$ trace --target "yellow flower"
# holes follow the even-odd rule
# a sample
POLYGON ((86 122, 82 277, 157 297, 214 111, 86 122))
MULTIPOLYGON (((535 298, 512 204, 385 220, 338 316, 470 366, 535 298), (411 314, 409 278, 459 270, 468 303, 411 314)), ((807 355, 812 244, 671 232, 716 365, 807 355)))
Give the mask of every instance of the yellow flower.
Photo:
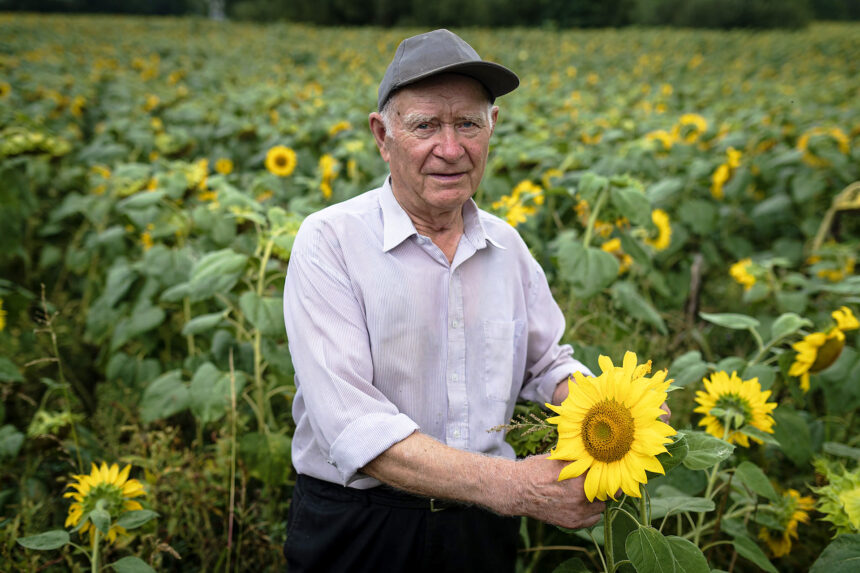
POLYGON ((619 265, 619 269, 618 274, 620 275, 628 271, 632 264, 632 258, 630 255, 623 252, 620 239, 616 237, 602 244, 600 248, 604 251, 614 255, 618 259, 619 265))
POLYGON ((707 131, 708 125, 707 120, 699 114, 688 113, 681 116, 678 123, 673 130, 674 139, 679 139, 688 144, 695 143, 699 138, 703 134, 707 131))
POLYGON ((801 340, 791 346, 797 353, 789 371, 789 376, 800 376, 800 388, 805 392, 810 389, 810 375, 824 370, 830 366, 837 360, 843 349, 845 340, 844 331, 857 329, 860 325, 849 308, 844 306, 830 314, 837 324, 827 332, 815 332, 807 335, 801 340))
MULTIPOLYGON (((137 479, 128 479, 131 466, 127 465, 121 471, 116 463, 109 466, 104 461, 99 468, 93 462, 91 474, 74 475, 75 482, 68 486, 77 491, 64 493, 64 497, 70 498, 74 500, 69 509, 65 523, 66 527, 78 525, 82 518, 86 516, 102 502, 102 506, 110 515, 112 523, 125 512, 143 509, 141 505, 135 498, 146 495, 142 485, 137 479)), ((116 525, 112 525, 106 536, 109 542, 113 542, 117 536, 126 533, 125 529, 116 525)), ((89 531, 91 546, 95 536, 95 526, 88 520, 80 529, 81 535, 89 531)))
POLYGON ((157 95, 153 94, 148 94, 145 101, 144 106, 144 110, 148 112, 156 108, 160 104, 160 99, 157 95))
POLYGON ((70 106, 70 111, 74 116, 79 118, 82 117, 84 108, 86 104, 86 99, 79 95, 74 97, 70 106))
POLYGON ((663 150, 667 151, 671 149, 676 140, 671 133, 664 130, 656 130, 646 134, 645 139, 647 141, 656 141, 662 144, 663 150))
MULTIPOLYGON (((757 378, 744 381, 734 372, 730 375, 722 370, 711 375, 710 379, 704 379, 705 391, 697 391, 695 401, 700 405, 693 411, 705 415, 698 425, 703 426, 708 433, 714 436, 749 448, 749 437, 738 430, 748 425, 764 432, 773 433, 774 421, 771 414, 778 404, 766 401, 772 392, 762 390, 757 378), (724 410, 724 413, 711 413, 714 407, 724 410), (728 431, 724 425, 726 417, 730 417, 728 431)), ((762 443, 757 438, 751 438, 757 442, 762 443)))
POLYGON ((272 190, 267 189, 256 196, 256 200, 259 202, 263 202, 271 198, 274 194, 272 190))
POLYGON ((644 241, 658 251, 666 250, 671 243, 671 235, 672 233, 670 221, 668 214, 663 209, 656 209, 652 211, 652 221, 658 230, 658 234, 656 238, 652 239, 647 239, 644 241))
POLYGON ((616 367, 608 356, 600 356, 598 361, 602 370, 601 376, 587 377, 576 371, 569 383, 569 396, 558 406, 546 405, 559 415, 546 420, 558 425, 559 440, 548 458, 574 462, 563 467, 558 481, 579 476, 588 471, 583 487, 588 500, 613 498, 620 488, 629 496, 640 497, 640 485, 647 482, 646 470, 661 474, 665 473, 656 456, 666 450, 664 444, 670 443, 675 430, 657 419, 665 413, 660 407, 665 400, 668 384, 665 370, 658 372, 650 378, 644 375, 650 372, 650 362, 639 366, 635 352, 626 352, 622 366, 616 367))
POLYGON ((9 83, 5 82, 0 82, 0 98, 4 98, 10 94, 12 90, 11 86, 9 83))
POLYGON ((730 146, 727 150, 727 159, 726 163, 731 170, 737 169, 740 165, 740 160, 742 156, 742 152, 736 150, 730 146))
POLYGON ((215 164, 215 171, 223 175, 229 175, 234 170, 234 165, 231 159, 227 158, 219 158, 215 164))
POLYGON ((553 188, 553 180, 560 178, 564 175, 564 172, 559 169, 551 168, 544 173, 541 178, 542 183, 544 188, 549 189, 553 188))
POLYGON ((142 233, 141 238, 141 242, 143 246, 144 251, 148 251, 154 244, 152 236, 152 230, 154 230, 154 225, 150 223, 147 225, 146 230, 142 233))
POLYGON ((783 527, 782 531, 771 531, 766 527, 761 527, 758 537, 766 543, 775 557, 782 557, 790 552, 792 544, 792 538, 798 539, 797 529, 798 523, 808 523, 810 519, 808 512, 814 508, 815 500, 808 496, 801 497, 798 491, 789 488, 776 504, 777 519, 783 527))
POLYGON ((287 146, 279 145, 271 148, 266 155, 265 166, 270 173, 282 177, 286 177, 292 174, 296 166, 297 161, 295 151, 287 146))
POLYGON ((330 137, 333 137, 340 133, 344 131, 350 130, 352 127, 349 121, 343 120, 336 123, 329 128, 328 133, 330 137))
POLYGON ((818 156, 811 152, 808 148, 810 137, 829 136, 835 141, 840 152, 844 154, 848 154, 850 150, 850 145, 848 137, 838 128, 829 128, 815 127, 802 134, 797 143, 797 149, 803 152, 803 161, 809 165, 815 167, 823 167, 831 165, 829 161, 818 156))
POLYGON ((505 218, 508 223, 513 226, 526 222, 529 216, 535 214, 537 211, 536 205, 542 205, 544 201, 543 189, 529 180, 523 180, 515 186, 510 195, 503 196, 500 200, 496 201, 492 204, 492 209, 505 211, 505 218), (532 201, 534 205, 524 205, 528 201, 532 201))
POLYGON ((730 267, 729 272, 730 275, 734 280, 743 285, 745 290, 750 290, 756 282, 756 278, 748 272, 748 267, 752 266, 752 261, 749 257, 735 263, 730 267))
POLYGON ((3 300, 4 299, 0 298, 0 333, 4 330, 6 326, 6 321, 7 311, 3 309, 3 300))
POLYGON ((723 185, 729 180, 731 173, 730 167, 726 164, 720 164, 712 175, 712 180, 711 193, 714 198, 718 200, 724 198, 723 185))

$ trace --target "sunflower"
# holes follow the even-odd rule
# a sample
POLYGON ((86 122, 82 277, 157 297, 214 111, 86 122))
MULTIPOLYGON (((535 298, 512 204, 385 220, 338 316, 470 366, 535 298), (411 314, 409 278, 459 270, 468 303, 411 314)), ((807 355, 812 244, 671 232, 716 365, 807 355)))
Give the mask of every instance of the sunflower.
POLYGON ((856 468, 852 471, 848 471, 842 463, 822 458, 813 459, 813 465, 816 471, 816 481, 823 478, 827 485, 811 488, 819 497, 815 508, 824 514, 823 521, 831 522, 835 528, 835 536, 847 533, 860 533, 860 468, 856 468))
POLYGON ((656 456, 666 450, 664 444, 670 443, 675 430, 657 419, 665 413, 660 407, 666 398, 669 381, 665 380, 667 371, 659 371, 649 378, 650 362, 638 366, 636 353, 626 352, 621 366, 616 367, 608 356, 600 356, 598 361, 603 373, 597 377, 586 377, 577 372, 569 382, 569 396, 558 406, 546 405, 559 415, 546 420, 558 425, 559 441, 548 458, 574 462, 562 468, 558 480, 576 477, 588 471, 583 487, 588 500, 613 498, 620 488, 629 496, 640 497, 640 485, 647 482, 646 470, 661 474, 665 473, 656 456))
MULTIPOLYGON (((112 522, 127 511, 142 510, 141 504, 132 498, 140 497, 145 495, 142 485, 137 479, 128 479, 131 466, 127 465, 121 471, 116 463, 109 466, 103 461, 100 468, 93 463, 90 475, 77 475, 73 476, 77 481, 68 486, 78 491, 65 493, 63 497, 69 497, 75 500, 70 506, 64 526, 78 526, 82 518, 98 506, 100 500, 105 502, 101 505, 110 514, 112 522)), ((95 526, 88 519, 80 528, 81 535, 89 531, 91 546, 94 542, 95 534, 95 526)), ((106 536, 109 542, 113 542, 117 536, 126 533, 125 529, 117 525, 112 525, 106 536)))
MULTIPOLYGON (((778 404, 766 401, 772 392, 762 390, 757 378, 744 381, 734 371, 730 376, 724 370, 711 375, 710 379, 704 379, 705 391, 697 391, 695 401, 700 405, 693 411, 706 415, 697 425, 704 426, 708 433, 714 436, 749 448, 749 438, 738 430, 747 425, 772 434, 774 421, 771 414, 778 404), (731 414, 733 418, 730 422, 730 427, 727 431, 724 425, 725 418, 731 414), (711 410, 716 407, 723 410, 725 414, 714 415, 711 410)), ((752 439, 761 443, 757 438, 752 439)))
POLYGON ((798 539, 797 528, 799 523, 808 523, 810 519, 808 512, 814 508, 815 500, 808 496, 801 497, 798 491, 789 488, 776 504, 777 519, 784 528, 780 531, 772 531, 766 527, 761 527, 758 537, 766 543, 775 557, 781 557, 790 553, 793 538, 798 539))
POLYGON ((7 311, 3 309, 3 300, 4 299, 0 298, 0 331, 4 330, 6 326, 6 321, 7 311))
POLYGON ((857 329, 860 325, 849 308, 844 306, 830 314, 837 323, 827 332, 815 332, 807 335, 791 347, 798 352, 789 370, 789 376, 800 376, 800 388, 805 392, 810 389, 810 374, 819 372, 831 366, 841 354, 845 341, 844 331, 857 329))
POLYGON ((292 174, 296 166, 296 154, 294 150, 285 146, 279 145, 271 148, 266 155, 265 166, 270 173, 282 177, 286 177, 292 174))
POLYGON ((729 272, 730 275, 735 281, 744 286, 744 290, 749 290, 756 284, 756 277, 747 270, 752 265, 752 261, 750 258, 746 258, 731 265, 729 272))
POLYGON ((234 168, 234 164, 231 159, 222 157, 218 159, 215 163, 215 171, 223 175, 228 175, 233 172, 234 168))
POLYGON ((666 250, 671 243, 671 237, 672 231, 669 217, 665 210, 659 209, 654 209, 651 215, 652 221, 658 230, 658 234, 656 238, 652 239, 646 239, 646 243, 658 251, 666 250))

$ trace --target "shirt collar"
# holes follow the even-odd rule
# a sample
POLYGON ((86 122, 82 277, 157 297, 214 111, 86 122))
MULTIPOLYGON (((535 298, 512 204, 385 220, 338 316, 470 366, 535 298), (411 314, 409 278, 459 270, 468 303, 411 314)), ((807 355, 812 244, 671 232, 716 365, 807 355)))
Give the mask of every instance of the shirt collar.
MULTIPOLYGON (((379 200, 382 212, 383 224, 383 251, 387 252, 392 249, 417 232, 409 216, 396 200, 391 187, 390 175, 385 181, 380 191, 379 200)), ((479 210, 474 200, 470 198, 463 206, 464 236, 477 249, 484 249, 488 243, 500 249, 506 249, 488 234, 481 220, 479 210)))

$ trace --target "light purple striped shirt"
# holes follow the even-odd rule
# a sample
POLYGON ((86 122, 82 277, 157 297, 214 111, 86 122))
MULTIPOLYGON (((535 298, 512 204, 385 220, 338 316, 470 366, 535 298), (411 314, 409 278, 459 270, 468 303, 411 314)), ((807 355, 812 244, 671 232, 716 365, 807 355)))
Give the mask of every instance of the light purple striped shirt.
POLYGON ((589 372, 585 366, 573 359, 571 346, 558 344, 565 328, 564 316, 553 299, 544 273, 517 232, 506 222, 477 208, 472 199, 463 206, 464 230, 452 263, 430 239, 420 235, 393 195, 388 178, 382 187, 313 214, 302 223, 292 250, 285 284, 284 312, 297 389, 292 412, 297 425, 292 442, 292 462, 299 473, 361 489, 378 485, 378 481, 357 471, 394 444, 418 430, 456 448, 510 458, 515 454, 502 433, 487 430, 509 421, 517 398, 549 402, 556 385, 574 371, 589 372))

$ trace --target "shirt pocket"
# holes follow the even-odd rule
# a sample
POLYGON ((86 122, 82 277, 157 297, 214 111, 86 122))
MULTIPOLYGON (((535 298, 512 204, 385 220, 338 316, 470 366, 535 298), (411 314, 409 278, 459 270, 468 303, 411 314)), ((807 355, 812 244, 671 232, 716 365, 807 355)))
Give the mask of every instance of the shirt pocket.
POLYGON ((488 398, 507 402, 511 397, 513 378, 515 351, 514 345, 517 325, 517 321, 485 321, 483 325, 484 343, 484 380, 488 398))

